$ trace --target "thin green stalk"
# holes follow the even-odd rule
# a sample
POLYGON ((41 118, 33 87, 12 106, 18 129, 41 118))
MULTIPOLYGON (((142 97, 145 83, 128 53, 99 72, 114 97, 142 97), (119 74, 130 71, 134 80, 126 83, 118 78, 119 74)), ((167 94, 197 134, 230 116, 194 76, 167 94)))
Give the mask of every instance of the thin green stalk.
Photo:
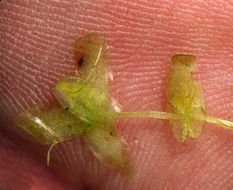
POLYGON ((210 116, 206 116, 206 119, 205 120, 210 123, 213 123, 219 125, 224 128, 228 129, 233 130, 233 122, 226 120, 222 120, 224 119, 217 118, 210 116))
POLYGON ((49 166, 50 162, 50 155, 51 151, 58 142, 54 142, 53 145, 52 143, 47 153, 47 166, 49 166))
POLYGON ((176 114, 169 113, 165 112, 155 111, 133 111, 131 112, 120 112, 119 115, 120 118, 129 118, 144 117, 165 119, 182 119, 182 117, 176 114))
MULTIPOLYGON (((142 117, 151 118, 168 119, 172 119, 176 120, 183 119, 185 118, 181 116, 183 115, 179 115, 171 113, 156 111, 133 111, 131 112, 120 112, 119 114, 119 118, 133 118, 142 117)), ((192 117, 193 118, 197 120, 203 120, 209 123, 211 123, 219 125, 227 129, 233 130, 233 122, 218 118, 206 115, 204 118, 203 115, 201 115, 193 114, 192 117)))

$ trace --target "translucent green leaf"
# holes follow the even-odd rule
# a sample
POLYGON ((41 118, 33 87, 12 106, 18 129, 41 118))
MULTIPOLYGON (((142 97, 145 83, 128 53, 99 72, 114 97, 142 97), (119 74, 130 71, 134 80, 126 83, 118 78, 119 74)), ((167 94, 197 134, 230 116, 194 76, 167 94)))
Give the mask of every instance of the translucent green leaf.
POLYGON ((195 57, 191 55, 177 55, 172 57, 172 62, 170 67, 168 83, 167 90, 167 112, 176 114, 182 117, 178 120, 170 119, 170 122, 174 136, 176 137, 178 141, 183 141, 190 137, 198 138, 203 130, 204 125, 205 121, 196 119, 194 115, 205 118, 206 114, 206 107, 204 101, 202 90, 200 84, 192 79, 191 72, 195 71, 196 68, 195 57))
POLYGON ((65 108, 72 113, 77 117, 91 125, 98 125, 99 122, 104 126, 114 126, 116 120, 118 115, 113 108, 111 98, 107 92, 99 90, 98 86, 92 84, 86 83, 81 79, 77 77, 70 77, 59 80, 56 85, 54 94, 57 99, 61 104, 65 108))
POLYGON ((75 136, 82 135, 87 124, 65 110, 59 107, 55 106, 55 107, 48 106, 46 107, 36 107, 22 113, 17 116, 14 121, 16 125, 24 129, 29 133, 39 142, 43 144, 52 144, 55 142, 61 142, 65 140, 70 139, 75 136))
POLYGON ((131 177, 133 173, 133 164, 129 149, 127 144, 123 139, 123 138, 113 134, 101 128, 95 127, 97 128, 95 128, 91 130, 87 130, 86 133, 87 136, 86 141, 90 149, 96 157, 103 165, 111 167, 120 169, 126 176, 131 177))
POLYGON ((88 83, 90 85, 94 85, 98 86, 98 90, 103 91, 105 92, 103 93, 109 94, 110 92, 108 81, 109 77, 108 76, 108 72, 110 65, 110 61, 107 57, 105 42, 105 38, 95 33, 93 33, 78 39, 77 39, 75 43, 75 51, 77 58, 78 59, 79 59, 83 58, 84 62, 81 68, 79 68, 81 73, 81 78, 84 83, 88 83), (108 61, 108 65, 106 64, 108 61))

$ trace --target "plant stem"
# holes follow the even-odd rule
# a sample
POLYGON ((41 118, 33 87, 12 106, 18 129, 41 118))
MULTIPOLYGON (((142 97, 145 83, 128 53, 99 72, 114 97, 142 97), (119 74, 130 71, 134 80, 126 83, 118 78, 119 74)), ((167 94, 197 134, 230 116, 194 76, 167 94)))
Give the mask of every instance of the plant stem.
POLYGON ((50 162, 50 155, 51 151, 58 142, 55 141, 53 144, 52 143, 47 153, 47 166, 49 166, 50 162))
MULTIPOLYGON (((171 113, 156 111, 133 111, 131 112, 120 112, 119 115, 120 118, 133 118, 142 117, 151 118, 168 119, 181 120, 185 118, 183 117, 185 116, 171 113)), ((191 115, 191 118, 198 120, 203 120, 209 123, 211 123, 219 125, 224 128, 228 129, 233 130, 233 122, 210 116, 206 115, 206 116, 196 114, 192 114, 194 115, 191 115)))
POLYGON ((119 115, 120 118, 127 118, 144 117, 154 118, 167 119, 182 119, 182 116, 180 116, 176 114, 164 112, 156 111, 134 111, 130 112, 120 112, 119 115))
POLYGON ((207 115, 205 120, 210 123, 213 123, 219 125, 224 128, 228 129, 233 130, 233 122, 225 120, 218 118, 217 118, 210 116, 207 115))

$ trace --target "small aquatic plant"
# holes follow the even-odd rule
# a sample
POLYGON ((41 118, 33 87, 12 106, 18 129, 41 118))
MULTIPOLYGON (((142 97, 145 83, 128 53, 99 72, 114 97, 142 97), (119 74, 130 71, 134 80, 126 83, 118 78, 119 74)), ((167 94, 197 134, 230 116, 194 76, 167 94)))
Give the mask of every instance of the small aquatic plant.
POLYGON ((32 135, 39 143, 51 145, 47 155, 47 163, 49 166, 50 158, 50 152, 53 146, 59 143, 77 136, 83 137, 96 158, 104 165, 119 169, 127 176, 133 175, 133 163, 127 143, 123 139, 116 131, 115 125, 117 118, 143 117, 160 118, 169 120, 172 128, 172 132, 178 141, 182 142, 191 137, 198 138, 203 130, 204 124, 206 122, 214 123, 228 129, 233 129, 233 122, 213 117, 207 115, 206 107, 204 101, 201 85, 197 81, 193 80, 191 74, 196 68, 196 61, 194 56, 190 55, 176 55, 172 57, 172 61, 168 77, 167 93, 167 108, 166 112, 158 111, 144 111, 122 112, 111 96, 111 89, 109 84, 110 76, 108 72, 107 64, 108 58, 106 53, 105 38, 99 35, 94 33, 78 39, 75 44, 76 57, 80 68, 77 75, 63 78, 58 81, 54 89, 54 94, 61 106, 39 106, 28 110, 18 115, 14 121, 16 125, 24 129, 32 135))

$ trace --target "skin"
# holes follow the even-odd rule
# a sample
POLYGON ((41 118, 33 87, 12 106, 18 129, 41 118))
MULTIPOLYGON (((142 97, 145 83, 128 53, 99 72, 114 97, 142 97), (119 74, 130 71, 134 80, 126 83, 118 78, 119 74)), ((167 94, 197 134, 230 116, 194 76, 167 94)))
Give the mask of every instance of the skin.
POLYGON ((133 110, 165 110, 166 104, 165 94, 167 74, 171 56, 180 53, 194 54, 197 58, 199 72, 194 74, 194 78, 203 85, 208 114, 233 121, 233 77, 232 54, 233 50, 232 15, 233 7, 231 1, 168 1, 156 3, 140 1, 131 2, 127 1, 115 1, 111 3, 107 1, 63 1, 59 2, 51 1, 29 3, 29 1, 3 1, 0 4, 1 31, 0 54, 1 58, 0 71, 0 113, 1 139, 0 150, 1 154, 0 161, 0 183, 4 189, 52 189, 73 189, 138 189, 232 189, 233 185, 232 177, 233 169, 233 132, 207 123, 202 136, 198 139, 189 140, 183 143, 178 143, 173 136, 168 121, 155 119, 122 119, 118 121, 116 127, 128 143, 135 161, 136 170, 133 178, 128 180, 118 172, 103 166, 95 159, 82 139, 78 138, 66 142, 56 146, 51 154, 51 167, 46 167, 46 152, 48 148, 36 142, 27 133, 13 125, 12 120, 18 113, 35 105, 42 104, 47 104, 55 101, 51 91, 57 80, 63 76, 74 74, 75 67, 74 44, 75 39, 92 32, 106 33, 106 38, 111 54, 111 61, 114 78, 112 85, 113 95, 123 107, 125 111, 133 110))

